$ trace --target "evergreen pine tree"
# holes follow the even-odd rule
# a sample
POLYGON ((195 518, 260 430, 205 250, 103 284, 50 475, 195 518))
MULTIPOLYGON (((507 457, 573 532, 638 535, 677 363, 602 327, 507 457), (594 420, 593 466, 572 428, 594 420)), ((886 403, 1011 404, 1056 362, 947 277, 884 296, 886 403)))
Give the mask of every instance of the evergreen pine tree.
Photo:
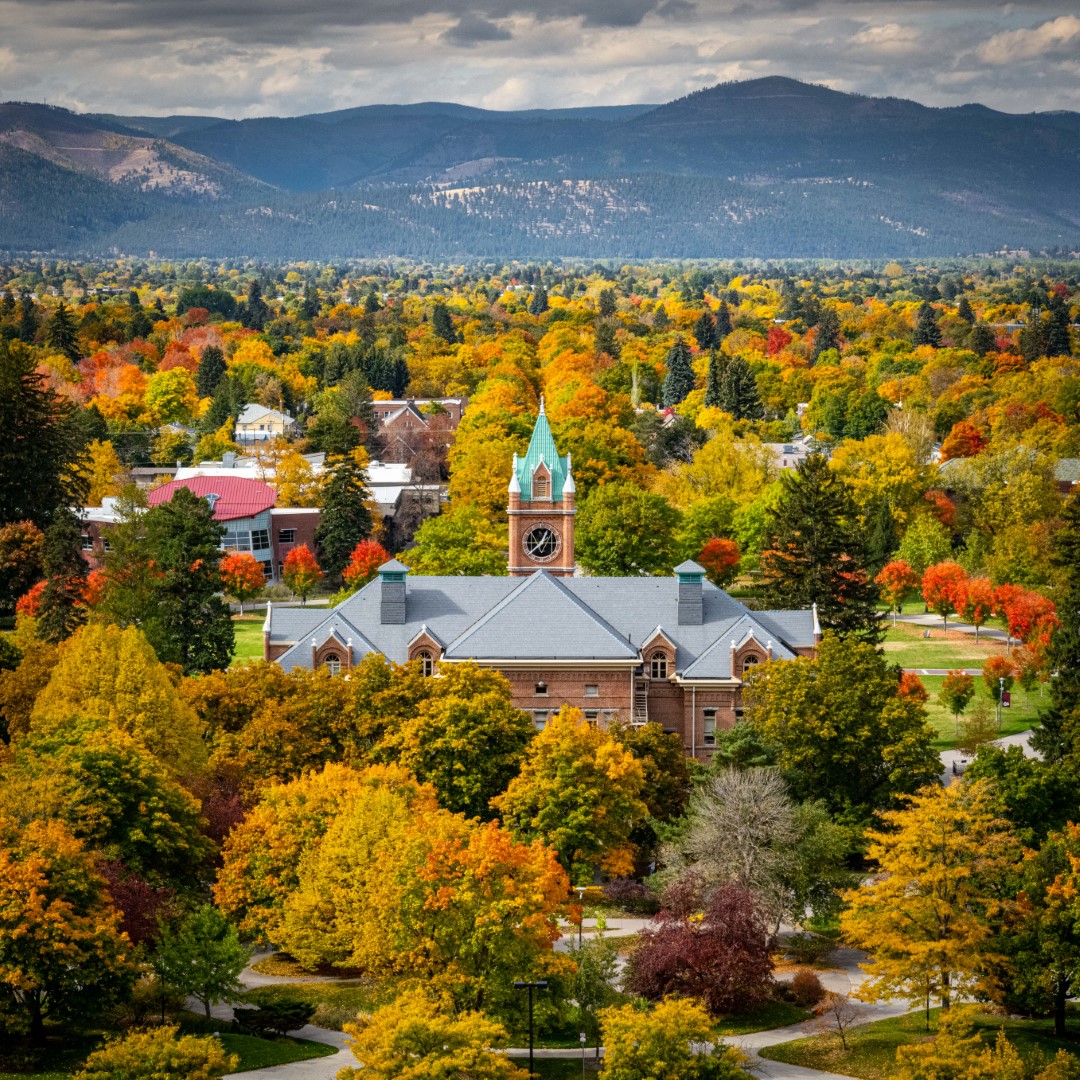
POLYGON ((866 571, 867 555, 852 500, 844 484, 829 467, 825 457, 815 453, 806 458, 795 471, 782 472, 779 502, 769 515, 766 533, 768 541, 761 558, 769 607, 784 609, 805 609, 816 603, 821 628, 875 643, 881 640, 882 628, 876 606, 879 592, 866 571))
POLYGON ((712 408, 722 408, 722 371, 719 353, 714 348, 710 354, 705 386, 704 406, 712 408))
POLYGON ((937 310, 925 300, 919 309, 913 339, 915 346, 930 346, 935 348, 940 347, 942 339, 937 310))
POLYGON ((616 298, 614 291, 610 288, 605 288, 600 291, 598 302, 598 308, 600 316, 604 318, 608 318, 614 315, 617 309, 616 298))
POLYGON ((712 350, 718 346, 716 322, 711 312, 707 310, 701 314, 694 327, 693 334, 700 350, 712 350))
POLYGON ((10 289, 5 288, 0 296, 0 317, 9 318, 15 313, 16 309, 15 301, 10 289))
POLYGON ((662 303, 657 308, 654 315, 653 324, 655 329, 661 331, 665 330, 671 322, 665 307, 662 303))
POLYGON ((196 377, 196 387, 200 397, 211 397, 226 374, 226 364, 222 350, 218 346, 209 345, 204 348, 198 367, 196 377))
POLYGON ((667 369, 663 385, 663 406, 668 407, 676 405, 683 401, 694 387, 695 378, 691 365, 691 352, 685 341, 680 336, 666 354, 665 361, 667 369))
POLYGON ((813 351, 813 362, 817 361, 823 352, 833 349, 839 350, 841 345, 840 328, 839 318, 834 308, 830 306, 822 306, 819 315, 813 351))
POLYGON ((962 296, 958 302, 957 313, 960 318, 972 325, 976 322, 976 317, 970 302, 966 296, 962 296))
POLYGON ((457 342, 457 334, 446 305, 440 301, 435 304, 432 313, 432 328, 435 335, 448 343, 452 344, 457 342))
POLYGON ((209 409, 202 419, 201 429, 206 432, 218 431, 225 423, 235 423, 246 402, 242 383, 238 378, 227 375, 218 382, 213 392, 209 409))
POLYGON ((715 319, 715 328, 717 345, 721 344, 728 335, 732 333, 733 329, 729 306, 726 299, 720 301, 715 319))
POLYGON ((1042 323, 1042 315, 1040 310, 1032 309, 1027 322, 1021 330, 1019 336, 1019 346, 1020 352, 1025 361, 1030 365, 1047 354, 1047 342, 1042 323))
POLYGON ((327 459, 322 511, 316 536, 321 566, 327 574, 336 579, 340 577, 356 544, 368 536, 371 529, 371 516, 367 504, 369 496, 363 452, 331 456, 327 459))
POLYGON ((83 603, 87 566, 81 555, 81 528, 74 512, 66 506, 58 509, 51 523, 45 531, 43 566, 46 583, 41 599, 38 620, 38 632, 45 640, 56 643, 66 639, 86 620, 86 609, 83 603))
POLYGON ((996 344, 996 337, 992 328, 986 322, 978 321, 972 327, 967 339, 967 346, 979 356, 984 356, 989 352, 993 350, 996 344))
POLYGON ((48 345, 74 362, 80 360, 80 355, 77 342, 77 332, 72 314, 69 308, 61 300, 49 323, 47 334, 48 345))
POLYGON ((868 521, 867 554, 867 568, 871 576, 875 576, 890 559, 899 546, 900 538, 897 532, 895 519, 890 506, 885 499, 879 499, 868 521))
POLYGON ((252 280, 249 285, 247 299, 241 310, 241 322, 243 326, 258 331, 263 330, 270 314, 269 309, 263 297, 260 283, 256 280, 252 280))
POLYGON ((150 508, 144 515, 146 549, 153 563, 153 617, 145 630, 161 662, 177 663, 187 675, 227 669, 233 655, 234 631, 229 609, 220 596, 220 544, 226 528, 215 520, 209 503, 186 488, 178 488, 170 501, 150 508))
POLYGON ((528 307, 529 313, 534 316, 540 316, 548 310, 549 306, 549 301, 548 294, 542 283, 538 283, 534 291, 528 307))
POLYGON ((1060 515, 1062 524, 1053 536, 1051 555, 1052 564, 1061 571, 1061 595, 1056 598, 1056 612, 1059 622, 1051 638, 1050 660, 1057 676, 1050 681, 1051 700, 1054 706, 1064 717, 1075 717, 1080 722, 1080 497, 1074 493, 1065 503, 1060 515))
POLYGON ((737 419, 763 419, 764 412, 757 389, 755 377, 747 361, 740 356, 735 356, 726 364, 720 383, 720 408, 730 413, 737 419))
POLYGON ((1062 296, 1055 292, 1051 294, 1047 307, 1047 316, 1045 328, 1045 350, 1048 357, 1070 356, 1071 351, 1069 307, 1062 296))
POLYGON ((318 294, 312 283, 308 282, 305 286, 302 300, 299 306, 299 313, 302 318, 309 320, 316 317, 319 309, 318 302, 318 294))
POLYGON ((604 320, 597 324, 595 332, 595 350, 597 354, 606 354, 615 359, 619 359, 620 351, 615 334, 615 327, 611 322, 604 320))
POLYGON ((32 296, 28 293, 24 293, 20 303, 20 313, 17 332, 19 339, 29 344, 34 343, 39 324, 37 307, 32 296))
POLYGON ((377 313, 383 308, 374 286, 372 286, 369 291, 365 299, 364 309, 366 315, 373 315, 377 313))

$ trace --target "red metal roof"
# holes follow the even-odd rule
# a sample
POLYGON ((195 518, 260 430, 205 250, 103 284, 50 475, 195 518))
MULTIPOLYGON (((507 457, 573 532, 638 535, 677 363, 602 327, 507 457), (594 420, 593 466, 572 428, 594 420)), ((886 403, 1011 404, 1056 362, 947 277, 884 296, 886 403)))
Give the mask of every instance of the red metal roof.
POLYGON ((170 482, 148 493, 148 505, 154 506, 171 501, 174 493, 181 487, 186 488, 201 497, 218 496, 213 500, 215 520, 225 521, 254 516, 274 506, 276 501, 276 492, 272 487, 260 481, 243 477, 203 476, 170 482))

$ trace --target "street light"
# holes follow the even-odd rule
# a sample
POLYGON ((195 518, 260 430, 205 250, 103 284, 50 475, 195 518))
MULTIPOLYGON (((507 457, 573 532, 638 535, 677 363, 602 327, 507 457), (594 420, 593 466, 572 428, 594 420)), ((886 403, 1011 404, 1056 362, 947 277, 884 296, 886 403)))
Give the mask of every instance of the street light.
POLYGON ((545 979, 540 981, 515 981, 513 985, 515 990, 528 989, 529 993, 529 1072, 530 1076, 534 1076, 534 1050, 533 993, 534 989, 547 989, 548 983, 545 979))
POLYGON ((999 677, 999 690, 997 714, 998 726, 999 731, 1001 730, 1002 722, 1002 710, 1004 690, 1004 677, 999 677))
POLYGON ((587 886, 574 886, 579 896, 579 902, 582 907, 581 915, 579 921, 579 949, 581 949, 583 944, 583 937, 584 908, 583 901, 584 895, 587 890, 587 886))

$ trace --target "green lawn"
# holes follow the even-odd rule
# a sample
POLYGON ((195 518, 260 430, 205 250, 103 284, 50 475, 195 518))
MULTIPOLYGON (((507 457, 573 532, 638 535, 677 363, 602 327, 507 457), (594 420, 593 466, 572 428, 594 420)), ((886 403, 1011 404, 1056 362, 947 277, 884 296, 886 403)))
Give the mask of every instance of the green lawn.
POLYGON ((233 621, 235 638, 235 643, 233 657, 233 665, 247 662, 254 659, 263 659, 263 642, 262 627, 266 617, 261 614, 234 617, 233 621))
MULTIPOLYGON (((534 1075, 545 1080, 579 1080, 582 1075, 582 1064, 580 1056, 572 1059, 554 1059, 534 1058, 534 1075)), ((528 1072, 528 1058, 515 1058, 510 1059, 522 1069, 528 1072)), ((599 1076, 603 1074, 589 1071, 586 1075, 591 1076, 599 1076)), ((591 1058, 593 1052, 591 1050, 587 1052, 587 1058, 591 1058)))
POLYGON ((335 1047, 320 1043, 288 1037, 271 1039, 259 1038, 242 1034, 222 1033, 219 1037, 223 1045, 228 1052, 237 1054, 240 1060, 237 1071, 247 1071, 299 1061, 329 1056, 337 1052, 335 1047))
MULTIPOLYGON (((815 1069, 835 1072, 865 1080, 886 1080, 894 1074, 896 1047, 926 1039, 924 1012, 918 1012, 857 1027, 848 1034, 849 1051, 845 1054, 837 1037, 830 1034, 818 1035, 762 1049, 759 1054, 764 1058, 815 1069)), ((976 1023, 985 1042, 991 1046, 1001 1026, 1022 1055, 1027 1056, 1039 1050, 1049 1061, 1060 1048, 1075 1053, 1080 1051, 1080 1020, 1074 1019, 1068 1030, 1070 1036, 1063 1040, 1053 1037, 1051 1020, 1014 1020, 982 1014, 976 1023)), ((938 1010, 931 1010, 931 1027, 936 1027, 938 1010)))
MULTIPOLYGON (((1042 712, 1049 708, 1049 697, 1044 690, 1042 698, 1036 689, 1029 694, 1015 686, 1012 691, 1010 708, 1002 710, 1001 736, 1016 734, 1029 729, 1037 723, 1042 712)), ((925 705, 929 721, 939 736, 934 744, 936 750, 955 749, 957 742, 956 727, 953 716, 936 700, 945 676, 919 676, 930 696, 925 705)), ((994 712, 996 704, 980 676, 975 676, 976 696, 963 715, 969 715, 977 702, 985 702, 994 712)))
POLYGON ((887 660, 906 668, 980 668, 992 656, 1006 654, 1004 643, 983 638, 977 643, 972 635, 949 632, 947 637, 940 628, 930 628, 931 638, 924 638, 925 628, 899 622, 895 627, 889 625, 883 648, 887 660))
POLYGON ((747 1014, 727 1016, 715 1023, 715 1031, 718 1036, 742 1035, 801 1023, 809 1019, 812 1015, 811 1011, 783 1001, 772 1001, 755 1011, 747 1014))

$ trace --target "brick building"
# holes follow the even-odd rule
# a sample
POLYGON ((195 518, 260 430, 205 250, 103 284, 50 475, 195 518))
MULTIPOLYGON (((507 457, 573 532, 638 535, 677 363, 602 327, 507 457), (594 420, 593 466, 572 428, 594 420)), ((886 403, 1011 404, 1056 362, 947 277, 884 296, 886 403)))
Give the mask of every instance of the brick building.
POLYGON ((418 661, 430 675, 437 664, 470 661, 500 670, 511 683, 515 705, 531 714, 539 728, 565 703, 580 708, 588 719, 604 725, 619 717, 638 724, 653 721, 680 735, 688 756, 707 759, 718 728, 730 727, 741 712, 743 677, 754 664, 812 654, 820 636, 815 611, 752 611, 705 580, 705 571, 691 560, 673 568, 671 577, 598 578, 573 576, 574 484, 570 458, 558 455, 542 406, 527 454, 513 462, 509 487, 510 541, 509 577, 412 577, 407 566, 395 559, 381 567, 378 578, 330 612, 299 608, 270 608, 264 627, 264 656, 286 668, 326 666, 333 672, 346 671, 372 651, 397 662, 418 661))

